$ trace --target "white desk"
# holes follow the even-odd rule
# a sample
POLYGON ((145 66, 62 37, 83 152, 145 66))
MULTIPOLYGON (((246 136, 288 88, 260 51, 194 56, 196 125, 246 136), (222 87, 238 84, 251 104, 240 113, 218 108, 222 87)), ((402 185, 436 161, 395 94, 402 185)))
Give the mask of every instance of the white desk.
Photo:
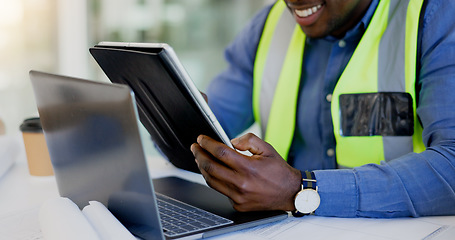
MULTIPOLYGON (((295 218, 291 217, 283 221, 216 237, 216 239, 249 239, 324 239, 421 239, 427 237, 427 239, 455 239, 455 216, 415 218, 385 219, 370 219, 358 218, 350 219, 310 216, 301 218, 295 218)), ((38 214, 39 208, 44 201, 51 197, 58 196, 57 186, 54 177, 33 177, 29 175, 24 151, 21 151, 12 167, 0 180, 0 239, 15 239, 19 240, 32 239, 43 239, 39 229, 38 214)), ((174 175, 196 182, 205 183, 200 175, 174 168, 171 164, 165 162, 161 157, 149 158, 149 168, 152 177, 158 177, 174 175)))

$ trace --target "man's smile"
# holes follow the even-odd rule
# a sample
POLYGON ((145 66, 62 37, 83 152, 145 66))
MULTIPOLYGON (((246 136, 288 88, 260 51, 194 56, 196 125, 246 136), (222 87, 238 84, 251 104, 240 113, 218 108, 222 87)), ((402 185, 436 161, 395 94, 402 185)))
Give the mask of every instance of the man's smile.
POLYGON ((313 24, 318 20, 320 16, 323 11, 325 4, 324 2, 317 2, 309 4, 304 4, 296 2, 287 2, 287 4, 296 19, 297 23, 302 26, 309 26, 313 24))
POLYGON ((322 6, 322 4, 318 4, 318 5, 305 9, 295 9, 294 11, 297 16, 302 17, 307 17, 312 15, 318 11, 322 6))

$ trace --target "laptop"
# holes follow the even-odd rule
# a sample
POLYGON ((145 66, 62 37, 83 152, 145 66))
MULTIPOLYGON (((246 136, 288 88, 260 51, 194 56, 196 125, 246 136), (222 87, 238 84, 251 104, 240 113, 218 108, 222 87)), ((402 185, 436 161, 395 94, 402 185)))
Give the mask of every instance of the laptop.
POLYGON ((205 134, 233 148, 229 139, 199 91, 182 65, 173 49, 166 43, 135 43, 113 42, 102 42, 90 49, 90 53, 112 83, 126 84, 134 91, 138 107, 140 120, 151 136, 155 145, 172 164, 179 168, 199 173, 197 166, 190 148, 200 134, 205 134))
POLYGON ((81 208, 87 205, 89 200, 96 200, 102 203, 135 235, 143 239, 205 238, 287 218, 288 214, 284 211, 238 212, 233 209, 228 198, 214 190, 206 186, 175 177, 168 177, 151 180, 149 174, 138 127, 137 112, 134 94, 127 85, 104 83, 35 71, 31 71, 30 76, 40 117, 44 132, 60 195, 71 199, 81 208))

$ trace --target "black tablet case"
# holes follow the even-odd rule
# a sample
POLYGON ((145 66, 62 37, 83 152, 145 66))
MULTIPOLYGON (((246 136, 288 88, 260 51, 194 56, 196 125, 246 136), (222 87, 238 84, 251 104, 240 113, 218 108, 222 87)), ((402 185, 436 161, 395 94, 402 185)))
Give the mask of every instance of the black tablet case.
POLYGON ((176 167, 193 172, 200 173, 190 148, 200 134, 207 135, 221 142, 220 138, 207 121, 201 110, 180 78, 166 61, 162 51, 152 48, 136 48, 128 47, 128 49, 120 47, 112 48, 95 46, 89 51, 112 83, 127 84, 134 92, 140 120, 150 134, 154 143, 159 151, 176 167))

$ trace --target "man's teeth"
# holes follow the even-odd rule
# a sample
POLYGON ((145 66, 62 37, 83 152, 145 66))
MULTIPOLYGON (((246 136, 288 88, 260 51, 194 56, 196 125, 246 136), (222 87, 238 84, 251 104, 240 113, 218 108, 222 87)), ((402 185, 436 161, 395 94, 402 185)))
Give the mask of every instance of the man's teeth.
POLYGON ((301 10, 297 10, 296 8, 295 13, 300 17, 306 17, 310 16, 319 10, 322 6, 322 4, 320 4, 318 5, 307 9, 301 10))

